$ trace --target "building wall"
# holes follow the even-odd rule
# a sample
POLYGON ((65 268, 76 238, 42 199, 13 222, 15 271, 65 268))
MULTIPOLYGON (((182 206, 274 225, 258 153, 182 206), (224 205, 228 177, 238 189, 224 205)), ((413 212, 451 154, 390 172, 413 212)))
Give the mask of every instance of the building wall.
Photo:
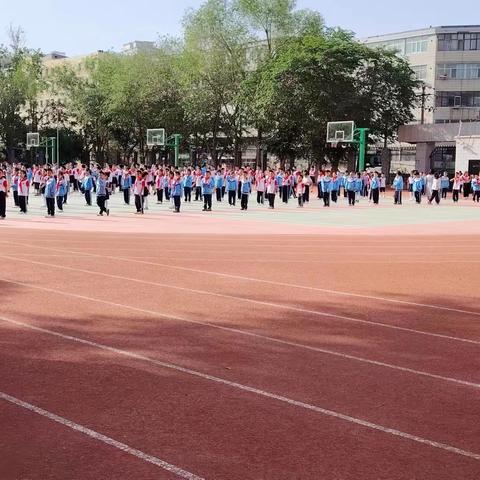
POLYGON ((470 136, 463 136, 457 137, 456 142, 456 171, 463 171, 461 172, 469 171, 470 161, 476 161, 480 162, 480 135, 474 135, 470 136))

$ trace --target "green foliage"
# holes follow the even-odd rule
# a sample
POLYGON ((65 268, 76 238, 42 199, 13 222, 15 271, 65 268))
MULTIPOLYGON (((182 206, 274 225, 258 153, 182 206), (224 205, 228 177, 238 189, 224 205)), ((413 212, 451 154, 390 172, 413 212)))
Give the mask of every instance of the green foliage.
POLYGON ((168 134, 180 133, 191 147, 204 149, 216 163, 229 155, 240 163, 242 148, 256 136, 258 152, 265 147, 283 160, 307 159, 320 163, 328 156, 336 163, 345 150, 327 150, 324 144, 326 123, 333 120, 354 120, 358 126, 370 128, 372 134, 386 142, 393 138, 399 125, 410 122, 417 84, 406 61, 386 50, 371 49, 355 40, 352 32, 327 28, 321 15, 313 11, 296 9, 296 0, 206 0, 198 9, 188 11, 184 19, 184 34, 182 38, 162 38, 153 52, 128 55, 101 53, 90 57, 80 65, 61 63, 46 77, 40 54, 22 48, 22 31, 12 32, 12 47, 0 49, 0 138, 8 147, 23 143, 26 129, 43 131, 48 127, 59 127, 84 138, 82 157, 92 156, 98 161, 147 158, 146 133, 147 128, 165 128, 168 134), (52 100, 40 104, 39 99, 47 96, 52 100))

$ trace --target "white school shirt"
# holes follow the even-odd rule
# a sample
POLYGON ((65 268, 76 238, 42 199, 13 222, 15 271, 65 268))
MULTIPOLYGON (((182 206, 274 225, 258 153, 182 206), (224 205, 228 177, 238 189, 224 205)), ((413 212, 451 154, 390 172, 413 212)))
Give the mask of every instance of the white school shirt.
POLYGON ((262 192, 266 191, 265 190, 265 178, 263 177, 261 178, 259 178, 257 182, 257 191, 262 192))
POLYGON ((386 178, 384 177, 380 177, 380 187, 382 188, 386 188, 386 178))
POLYGON ((432 187, 432 191, 437 190, 437 191, 440 190, 441 184, 441 182, 439 178, 434 178, 432 184, 431 189, 432 187))

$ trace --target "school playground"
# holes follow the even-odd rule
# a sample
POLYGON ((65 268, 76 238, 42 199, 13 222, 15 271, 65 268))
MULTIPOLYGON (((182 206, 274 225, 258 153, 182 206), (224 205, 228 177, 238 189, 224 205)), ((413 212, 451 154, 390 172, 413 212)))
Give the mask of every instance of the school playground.
POLYGON ((350 209, 343 201, 327 210, 316 198, 301 210, 292 202, 273 211, 255 205, 253 195, 247 212, 214 203, 212 212, 201 212, 202 204, 193 202, 176 215, 165 205, 154 205, 141 217, 122 205, 118 194, 110 200, 111 217, 97 217, 97 207, 85 207, 79 195, 71 197, 64 213, 48 220, 39 199, 31 196, 28 215, 22 217, 9 205, 7 219, 0 224, 0 480, 151 480, 155 479, 302 480, 478 480, 480 476, 480 207, 464 199, 454 206, 449 198, 438 206, 416 205, 407 199, 397 208, 388 197, 377 208, 364 201, 350 209))

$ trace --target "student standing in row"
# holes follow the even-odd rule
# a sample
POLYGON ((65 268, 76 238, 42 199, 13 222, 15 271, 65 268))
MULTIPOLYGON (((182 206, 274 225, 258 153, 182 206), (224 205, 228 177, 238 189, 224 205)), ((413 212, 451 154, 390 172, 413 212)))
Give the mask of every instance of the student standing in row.
POLYGON ((454 203, 457 203, 459 200, 459 195, 462 185, 462 179, 461 177, 457 172, 452 180, 453 184, 452 191, 452 198, 454 203))
POLYGON ((174 177, 171 183, 171 196, 173 200, 174 208, 174 213, 180 213, 181 203, 181 199, 183 192, 183 188, 181 176, 179 171, 174 172, 174 177))
POLYGON ((53 175, 53 171, 51 169, 47 169, 46 175, 45 188, 45 198, 47 209, 47 217, 55 217, 55 199, 57 190, 56 188, 57 184, 55 179, 53 175))
POLYGON ((348 200, 349 206, 355 206, 356 200, 356 178, 355 178, 353 173, 351 172, 347 178, 345 180, 345 189, 347 193, 348 200))
POLYGON ((6 200, 8 196, 9 186, 4 172, 1 168, 0 171, 0 220, 2 220, 6 218, 6 200))
POLYGON ((266 180, 266 193, 269 204, 269 209, 274 209, 274 205, 276 193, 277 193, 278 185, 277 181, 275 177, 275 173, 272 169, 269 173, 269 177, 266 180))
POLYGON ((26 177, 25 172, 20 171, 17 178, 17 197, 18 205, 20 209, 20 213, 25 214, 27 213, 27 207, 29 192, 30 185, 28 180, 26 177))
POLYGON ((402 203, 402 193, 404 186, 404 182, 403 177, 400 172, 397 172, 397 174, 393 181, 394 195, 394 204, 397 205, 401 205, 402 203))
POLYGON ((447 173, 445 171, 440 179, 441 187, 441 198, 446 200, 450 185, 450 180, 447 173))
POLYGON ((184 183, 183 188, 184 190, 185 202, 191 202, 191 195, 193 184, 193 176, 191 170, 192 169, 187 169, 186 175, 184 178, 184 183))
POLYGON ((132 181, 130 172, 125 168, 120 179, 120 187, 123 192, 124 200, 125 205, 130 205, 130 192, 132 184, 132 181))
POLYGON ((373 177, 370 182, 370 189, 372 198, 374 205, 378 205, 379 203, 380 183, 379 177, 377 172, 375 172, 373 177))
POLYGON ((204 200, 204 204, 203 211, 211 211, 212 207, 212 196, 215 184, 212 176, 211 178, 211 173, 207 170, 204 177, 201 179, 202 185, 202 192, 204 200))
POLYGON ((430 204, 431 204, 434 199, 437 205, 440 203, 440 195, 441 183, 440 178, 438 173, 435 173, 434 176, 431 186, 431 195, 428 202, 430 204))
POLYGON ((145 181, 141 172, 138 172, 134 185, 133 189, 134 193, 136 210, 136 214, 144 214, 143 198, 145 187, 145 181))
POLYGON ((330 176, 330 172, 331 171, 327 170, 321 181, 321 187, 323 194, 324 207, 330 207, 330 205, 331 183, 332 180, 330 176))
POLYGON ((91 196, 91 192, 93 188, 93 181, 90 170, 87 170, 84 178, 82 184, 82 189, 84 193, 86 203, 87 207, 92 205, 91 196))
POLYGON ((417 204, 421 203, 422 192, 424 191, 424 182, 422 178, 418 172, 416 172, 414 177, 413 180, 413 191, 415 200, 417 204))
POLYGON ((97 182, 96 191, 97 189, 97 204, 100 210, 98 216, 103 216, 104 211, 109 217, 110 211, 106 206, 106 203, 108 198, 107 183, 107 172, 101 172, 97 182))
POLYGON ((236 196, 238 185, 238 181, 236 176, 234 172, 230 171, 226 178, 226 184, 228 195, 228 202, 230 206, 235 206, 236 204, 236 196))
POLYGON ((480 201, 480 175, 476 175, 472 180, 471 182, 471 186, 473 195, 473 201, 479 203, 480 201))
POLYGON ((63 172, 59 172, 58 175, 56 187, 56 197, 57 207, 59 212, 63 212, 63 206, 65 198, 67 194, 67 185, 68 183, 64 176, 63 172))
POLYGON ((251 187, 252 181, 251 177, 247 174, 243 174, 241 178, 241 188, 242 192, 241 199, 241 210, 247 211, 248 205, 249 196, 251 192, 251 187))

